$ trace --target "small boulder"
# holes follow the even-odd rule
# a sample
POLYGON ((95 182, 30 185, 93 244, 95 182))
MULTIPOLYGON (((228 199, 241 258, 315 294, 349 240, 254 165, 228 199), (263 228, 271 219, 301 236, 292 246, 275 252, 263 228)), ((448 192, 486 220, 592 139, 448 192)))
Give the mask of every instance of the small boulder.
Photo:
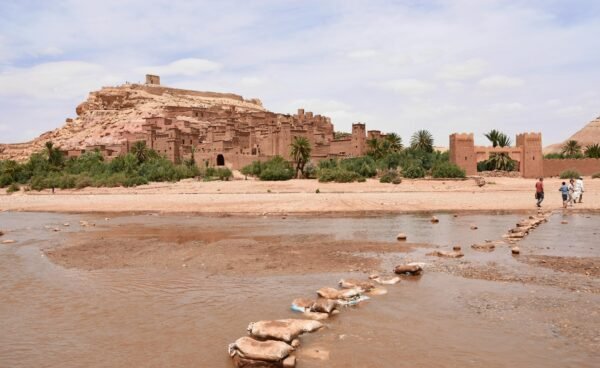
POLYGON ((417 265, 411 265, 405 264, 407 265, 399 265, 394 268, 394 272, 397 274, 402 274, 411 275, 416 276, 414 275, 419 275, 422 273, 423 269, 421 266, 417 265))
POLYGON ((511 253, 514 255, 516 255, 520 254, 520 248, 517 246, 513 246, 511 249, 511 253))
POLYGON ((450 252, 436 250, 425 255, 430 256, 434 256, 448 258, 460 258, 464 256, 465 255, 461 252, 455 252, 457 251, 450 252))
POLYGON ((439 223, 439 219, 435 216, 432 216, 432 218, 430 220, 431 223, 439 223))
POLYGON ((402 241, 407 240, 407 235, 404 233, 399 233, 397 236, 397 240, 398 240, 402 241))
POLYGON ((4 240, 0 243, 5 244, 9 244, 16 243, 16 241, 11 239, 8 239, 4 240))
POLYGON ((476 230, 479 228, 475 225, 471 225, 470 228, 472 230, 476 230))
POLYGON ((335 308, 336 310, 337 305, 334 300, 330 299, 322 298, 318 298, 309 309, 313 312, 325 313, 330 314, 335 308))
POLYGON ((453 247, 453 251, 461 251, 461 246, 459 245, 454 245, 453 247))
POLYGON ((0 230, 0 236, 3 236, 4 234, 4 232, 0 230))
POLYGON ((471 247, 472 249, 480 251, 490 252, 494 250, 495 249, 495 245, 493 243, 487 242, 486 243, 474 244, 471 247))
POLYGON ((564 220, 560 222, 562 223, 560 224, 568 224, 568 221, 564 220))

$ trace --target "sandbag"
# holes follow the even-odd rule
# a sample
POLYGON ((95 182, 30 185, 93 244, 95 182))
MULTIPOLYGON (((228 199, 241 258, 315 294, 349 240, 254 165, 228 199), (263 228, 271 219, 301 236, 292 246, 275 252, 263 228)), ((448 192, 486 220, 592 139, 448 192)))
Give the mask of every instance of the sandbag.
POLYGON ((374 296, 384 295, 387 294, 387 289, 386 289, 382 287, 375 287, 368 292, 369 295, 374 296))
POLYGON ((235 355, 233 359, 234 366, 237 368, 294 368, 296 365, 296 359, 292 354, 281 361, 266 361, 250 359, 244 358, 239 355, 235 355))
POLYGON ((419 275, 422 273, 423 269, 420 265, 415 265, 407 264, 405 265, 399 265, 395 267, 394 272, 397 274, 402 274, 419 275))
POLYGON ((338 290, 333 288, 325 287, 318 290, 317 293, 320 297, 328 299, 348 299, 356 296, 360 296, 361 291, 358 289, 354 289, 338 290))
POLYGON ((379 277, 373 278, 373 281, 383 285, 393 285, 399 282, 400 282, 400 278, 396 276, 392 277, 381 277, 377 276, 379 277))
POLYGON ((312 320, 290 319, 283 319, 281 320, 274 320, 253 322, 249 324, 248 329, 249 333, 254 337, 265 339, 270 339, 281 340, 286 342, 290 342, 301 334, 307 332, 312 332, 324 326, 320 322, 312 320))
POLYGON ((281 361, 289 355, 294 350, 292 346, 282 341, 276 341, 272 340, 264 341, 259 341, 246 336, 240 338, 233 343, 229 345, 229 353, 231 357, 235 357, 237 354, 241 358, 271 362, 276 362, 281 361))
POLYGON ((354 289, 352 288, 358 289, 364 292, 368 291, 375 287, 375 286, 372 282, 368 281, 364 281, 353 279, 342 279, 339 281, 339 285, 341 288, 348 289, 354 289))
POLYGON ((294 311, 301 312, 310 311, 315 302, 313 300, 305 298, 297 298, 292 301, 292 304, 291 309, 294 311))
POLYGON ((316 312, 325 313, 329 314, 330 313, 335 309, 337 305, 334 300, 322 298, 318 298, 312 305, 311 307, 311 311, 316 312))
POLYGON ((348 299, 340 299, 336 300, 336 303, 340 306, 344 306, 344 307, 356 305, 362 302, 371 299, 367 296, 363 295, 358 295, 348 299))

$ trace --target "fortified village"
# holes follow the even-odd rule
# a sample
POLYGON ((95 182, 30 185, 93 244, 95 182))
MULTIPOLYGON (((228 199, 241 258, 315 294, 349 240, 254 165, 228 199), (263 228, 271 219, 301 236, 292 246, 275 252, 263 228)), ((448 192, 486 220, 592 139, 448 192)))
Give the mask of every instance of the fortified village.
MULTIPOLYGON (((377 130, 367 131, 364 123, 353 123, 351 133, 336 137, 331 118, 299 109, 294 115, 276 113, 266 110, 259 99, 245 99, 241 96, 229 93, 201 92, 160 86, 160 76, 146 75, 145 83, 127 84, 115 87, 105 87, 89 94, 88 99, 76 107, 77 119, 67 119, 64 126, 25 143, 0 145, 0 159, 26 160, 32 153, 43 149, 45 142, 52 141, 69 157, 77 157, 86 152, 99 151, 107 161, 130 151, 135 142, 141 141, 173 162, 182 162, 193 155, 198 165, 213 166, 226 166, 232 169, 239 169, 257 160, 264 161, 278 155, 290 161, 290 146, 295 137, 306 137, 312 146, 311 159, 315 162, 319 160, 361 156, 367 154, 367 140, 386 136, 377 130)), ((517 163, 519 175, 526 178, 557 175, 565 169, 576 169, 585 175, 591 175, 600 169, 598 159, 544 159, 541 133, 518 133, 514 147, 495 147, 475 146, 473 133, 454 133, 449 136, 449 160, 464 169, 467 175, 477 175, 477 164, 495 154, 506 154, 517 163)), ((600 119, 596 119, 577 134, 587 136, 598 130, 600 119)))
MULTIPOLYGON (((180 162, 191 157, 194 149, 194 159, 208 166, 227 166, 238 169, 257 160, 267 160, 278 155, 290 161, 290 145, 295 137, 305 137, 312 145, 312 160, 365 155, 367 134, 364 124, 353 124, 351 137, 334 139, 334 128, 330 118, 300 109, 293 116, 265 111, 250 111, 234 106, 184 107, 166 105, 161 116, 146 117, 142 132, 124 134, 124 140, 118 144, 112 145, 88 146, 84 149, 73 149, 65 151, 68 157, 76 157, 89 150, 99 150, 109 160, 120 154, 128 152, 134 142, 145 141, 146 145, 174 162, 180 162), (193 125, 193 120, 209 122, 198 126, 193 125)), ((146 75, 146 86, 155 87, 160 86, 160 76, 146 75)), ((381 137, 380 131, 368 131, 369 137, 381 137)))
POLYGON ((143 141, 151 148, 176 163, 189 158, 194 150, 194 157, 198 165, 223 166, 238 169, 256 160, 266 160, 278 155, 289 161, 290 145, 295 137, 306 137, 311 144, 313 161, 329 158, 360 156, 366 154, 366 139, 383 136, 380 131, 366 131, 365 124, 357 123, 352 125, 352 133, 336 139, 330 118, 300 109, 293 116, 266 111, 258 99, 244 100, 240 95, 190 91, 160 86, 160 76, 147 75, 145 84, 128 84, 117 87, 106 87, 99 91, 90 93, 88 100, 77 106, 78 119, 68 119, 65 127, 44 134, 34 141, 21 144, 11 144, 0 147, 0 156, 13 159, 26 158, 37 147, 42 147, 44 141, 51 140, 61 148, 68 157, 76 157, 87 151, 98 150, 107 161, 130 151, 134 142, 143 141))

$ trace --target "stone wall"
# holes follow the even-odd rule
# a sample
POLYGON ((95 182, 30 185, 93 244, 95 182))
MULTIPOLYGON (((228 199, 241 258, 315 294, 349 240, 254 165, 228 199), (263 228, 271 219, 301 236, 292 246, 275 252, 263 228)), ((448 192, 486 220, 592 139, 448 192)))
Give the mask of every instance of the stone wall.
POLYGON ((572 169, 577 171, 583 175, 588 176, 592 175, 596 173, 600 173, 600 159, 587 158, 583 159, 543 159, 543 175, 546 177, 559 176, 561 172, 572 169))

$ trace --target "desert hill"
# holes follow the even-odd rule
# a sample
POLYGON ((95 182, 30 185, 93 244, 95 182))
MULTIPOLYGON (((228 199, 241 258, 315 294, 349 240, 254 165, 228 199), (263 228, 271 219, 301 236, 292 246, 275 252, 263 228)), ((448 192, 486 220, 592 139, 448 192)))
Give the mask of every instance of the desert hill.
MULTIPOLYGON (((117 87, 105 87, 89 94, 87 100, 78 105, 76 109, 77 117, 73 119, 66 119, 66 123, 61 127, 43 134, 29 142, 14 144, 0 144, 0 159, 13 159, 19 161, 27 159, 31 153, 42 150, 45 143, 50 140, 62 149, 82 149, 87 146, 118 144, 126 134, 141 132, 144 118, 164 115, 167 110, 171 113, 188 108, 218 108, 229 109, 233 107, 239 112, 261 112, 266 111, 259 99, 246 100, 239 95, 213 92, 202 92, 172 88, 150 84, 125 84, 117 87)), ((188 122, 190 126, 200 128, 212 123, 197 117, 187 116, 181 118, 188 122)))
MULTIPOLYGON (((564 141, 575 140, 580 143, 583 148, 591 144, 600 143, 600 116, 595 119, 591 121, 587 124, 580 130, 564 141)), ((547 146, 543 149, 544 154, 553 153, 559 153, 564 142, 559 143, 547 146)))

